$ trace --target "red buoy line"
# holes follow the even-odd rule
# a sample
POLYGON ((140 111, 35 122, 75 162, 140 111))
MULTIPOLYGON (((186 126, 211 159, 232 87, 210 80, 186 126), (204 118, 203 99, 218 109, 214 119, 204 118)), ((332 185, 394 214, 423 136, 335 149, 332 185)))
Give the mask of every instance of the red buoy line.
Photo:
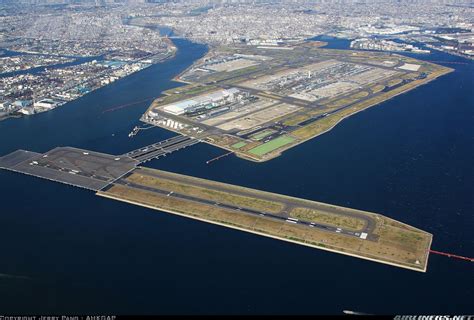
POLYGON ((234 153, 233 151, 226 153, 216 157, 207 161, 206 160, 206 164, 208 164, 214 161, 216 161, 224 157, 234 153))
POLYGON ((453 254, 449 253, 442 252, 433 250, 430 249, 430 253, 432 253, 445 256, 452 258, 454 258, 459 259, 467 261, 474 262, 474 258, 471 258, 463 256, 453 254))
POLYGON ((121 105, 111 108, 107 109, 101 112, 104 113, 115 111, 124 108, 128 107, 141 103, 157 98, 155 97, 150 97, 148 98, 121 105))
POLYGON ((454 64, 462 64, 466 65, 470 63, 466 62, 452 61, 430 61, 432 60, 428 61, 434 63, 439 63, 454 64))

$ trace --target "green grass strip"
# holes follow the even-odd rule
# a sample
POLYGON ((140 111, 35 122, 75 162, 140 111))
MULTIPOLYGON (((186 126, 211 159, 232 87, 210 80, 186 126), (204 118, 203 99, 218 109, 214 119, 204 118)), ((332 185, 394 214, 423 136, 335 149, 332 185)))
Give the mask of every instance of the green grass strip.
POLYGON ((231 146, 232 148, 237 149, 241 148, 247 144, 247 143, 242 141, 237 143, 236 143, 231 146))
POLYGON ((281 147, 291 143, 295 141, 296 140, 288 136, 281 136, 268 142, 258 146, 248 151, 252 154, 259 156, 263 155, 281 147))

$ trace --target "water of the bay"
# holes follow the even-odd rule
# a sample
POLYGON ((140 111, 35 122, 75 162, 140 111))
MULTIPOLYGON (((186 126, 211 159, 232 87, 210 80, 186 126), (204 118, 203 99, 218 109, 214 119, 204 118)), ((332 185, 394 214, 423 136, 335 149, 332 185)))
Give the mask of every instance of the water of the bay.
MULTIPOLYGON (((279 241, 97 197, 92 192, 6 171, 0 171, 1 226, 0 257, 0 310, 4 313, 73 313, 77 312, 126 314, 143 313, 340 313, 345 310, 373 313, 472 313, 474 269, 472 263, 431 255, 427 273, 419 273, 279 241)), ((226 152, 210 146, 199 144, 146 164, 151 167, 384 214, 434 234, 433 249, 471 256, 474 252, 473 230, 474 130, 473 63, 461 58, 437 52, 430 55, 415 56, 426 60, 461 62, 469 64, 445 64, 457 70, 439 79, 346 119, 330 132, 290 150, 277 159, 258 164, 230 156, 208 165, 204 161, 226 152)), ((174 59, 151 67, 89 94, 48 113, 0 122, 0 156, 19 148, 40 152, 66 145, 117 154, 175 135, 159 128, 142 131, 134 139, 127 136, 147 106, 146 102, 104 113, 108 109, 158 95, 161 91, 180 85, 169 80, 207 52, 204 46, 176 39, 179 50, 174 59)), ((329 39, 333 46, 344 47, 342 40, 329 39)))

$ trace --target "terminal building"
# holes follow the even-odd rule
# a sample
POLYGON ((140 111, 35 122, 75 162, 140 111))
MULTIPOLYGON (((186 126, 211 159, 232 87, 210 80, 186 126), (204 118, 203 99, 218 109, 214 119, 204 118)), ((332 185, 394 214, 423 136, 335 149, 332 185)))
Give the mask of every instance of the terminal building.
POLYGON ((209 94, 199 96, 189 99, 166 105, 162 107, 165 112, 175 115, 181 115, 187 112, 191 112, 195 110, 204 108, 209 109, 224 105, 228 102, 233 102, 239 99, 241 91, 236 88, 231 88, 213 92, 209 94))

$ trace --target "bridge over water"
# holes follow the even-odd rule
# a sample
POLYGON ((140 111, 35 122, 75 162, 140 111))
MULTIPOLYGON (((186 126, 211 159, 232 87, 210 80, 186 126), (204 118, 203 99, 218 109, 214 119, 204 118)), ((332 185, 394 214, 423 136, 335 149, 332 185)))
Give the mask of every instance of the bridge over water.
POLYGON ((143 163, 151 160, 156 159, 181 149, 191 146, 200 142, 201 140, 190 137, 179 135, 174 137, 131 151, 123 155, 124 156, 129 157, 135 160, 139 163, 143 163))

